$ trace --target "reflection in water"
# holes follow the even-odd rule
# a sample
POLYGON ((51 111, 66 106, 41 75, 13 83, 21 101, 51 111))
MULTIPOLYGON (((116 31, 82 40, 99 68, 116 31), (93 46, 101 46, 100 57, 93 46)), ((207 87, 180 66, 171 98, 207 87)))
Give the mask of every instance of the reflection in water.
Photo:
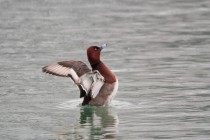
POLYGON ((100 137, 111 139, 116 137, 117 131, 118 119, 115 113, 115 115, 114 115, 110 108, 106 107, 85 107, 81 109, 80 124, 82 127, 88 125, 90 126, 90 137, 94 138, 95 137, 101 138, 100 137))
POLYGON ((74 126, 74 132, 72 133, 59 134, 62 138, 63 139, 68 139, 72 138, 77 139, 115 139, 117 135, 118 119, 117 114, 115 114, 111 108, 107 107, 81 107, 80 116, 80 118, 74 126), (73 138, 72 136, 73 134, 73 138))

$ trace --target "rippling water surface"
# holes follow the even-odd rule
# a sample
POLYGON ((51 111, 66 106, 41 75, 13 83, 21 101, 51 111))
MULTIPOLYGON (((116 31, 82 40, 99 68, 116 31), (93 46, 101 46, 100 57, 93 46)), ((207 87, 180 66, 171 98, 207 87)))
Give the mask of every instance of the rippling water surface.
POLYGON ((87 1, 83 0, 0 0, 0 117, 0 139, 9 140, 41 140, 94 139, 142 139, 146 140, 159 139, 205 140, 210 138, 210 20, 210 0, 204 0, 123 0, 109 0, 103 1, 91 0, 87 1), (105 42, 108 44, 108 48, 103 51, 102 56, 103 61, 116 73, 119 79, 119 89, 114 101, 107 107, 81 107, 77 87, 67 79, 44 74, 41 71, 41 67, 53 62, 65 60, 80 60, 88 63, 86 57, 86 48, 91 45, 97 45, 105 42))

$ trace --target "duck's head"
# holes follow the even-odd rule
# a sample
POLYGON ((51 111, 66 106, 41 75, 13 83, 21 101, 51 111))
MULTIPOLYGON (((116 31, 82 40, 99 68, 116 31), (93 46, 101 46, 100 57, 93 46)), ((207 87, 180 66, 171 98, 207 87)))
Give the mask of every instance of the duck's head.
POLYGON ((97 46, 90 46, 87 50, 87 55, 89 63, 93 66, 93 65, 97 65, 100 61, 100 54, 103 48, 104 48, 108 45, 104 44, 103 45, 99 47, 97 46))

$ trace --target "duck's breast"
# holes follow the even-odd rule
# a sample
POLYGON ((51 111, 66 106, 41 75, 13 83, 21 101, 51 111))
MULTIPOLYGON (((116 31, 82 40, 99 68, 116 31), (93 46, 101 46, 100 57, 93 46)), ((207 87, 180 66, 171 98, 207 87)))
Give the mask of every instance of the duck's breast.
POLYGON ((108 98, 108 101, 107 99, 108 103, 111 102, 116 95, 116 92, 117 94, 119 84, 118 83, 118 79, 115 80, 117 81, 111 84, 115 87, 114 88, 112 92, 108 98))

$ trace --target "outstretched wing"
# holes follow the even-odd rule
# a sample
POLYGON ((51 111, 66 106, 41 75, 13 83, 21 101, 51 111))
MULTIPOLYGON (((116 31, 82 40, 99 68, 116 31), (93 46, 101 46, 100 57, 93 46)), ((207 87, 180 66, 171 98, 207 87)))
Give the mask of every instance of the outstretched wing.
MULTIPOLYGON (((49 65, 42 68, 42 70, 43 72, 58 76, 65 77, 71 77, 74 82, 76 83, 80 82, 80 77, 86 73, 90 72, 91 71, 86 64, 80 61, 76 61, 70 60, 72 61, 65 61, 59 62, 52 64, 49 65)), ((78 86, 80 90, 80 97, 81 97, 85 96, 86 93, 81 86, 82 85, 78 85, 78 86)))
POLYGON ((86 64, 80 61, 76 61, 70 60, 72 61, 65 61, 59 62, 52 64, 49 65, 42 68, 42 71, 53 75, 64 77, 69 77, 69 73, 71 76, 72 69, 74 72, 72 73, 76 73, 78 77, 79 77, 86 73, 91 71, 86 64))

